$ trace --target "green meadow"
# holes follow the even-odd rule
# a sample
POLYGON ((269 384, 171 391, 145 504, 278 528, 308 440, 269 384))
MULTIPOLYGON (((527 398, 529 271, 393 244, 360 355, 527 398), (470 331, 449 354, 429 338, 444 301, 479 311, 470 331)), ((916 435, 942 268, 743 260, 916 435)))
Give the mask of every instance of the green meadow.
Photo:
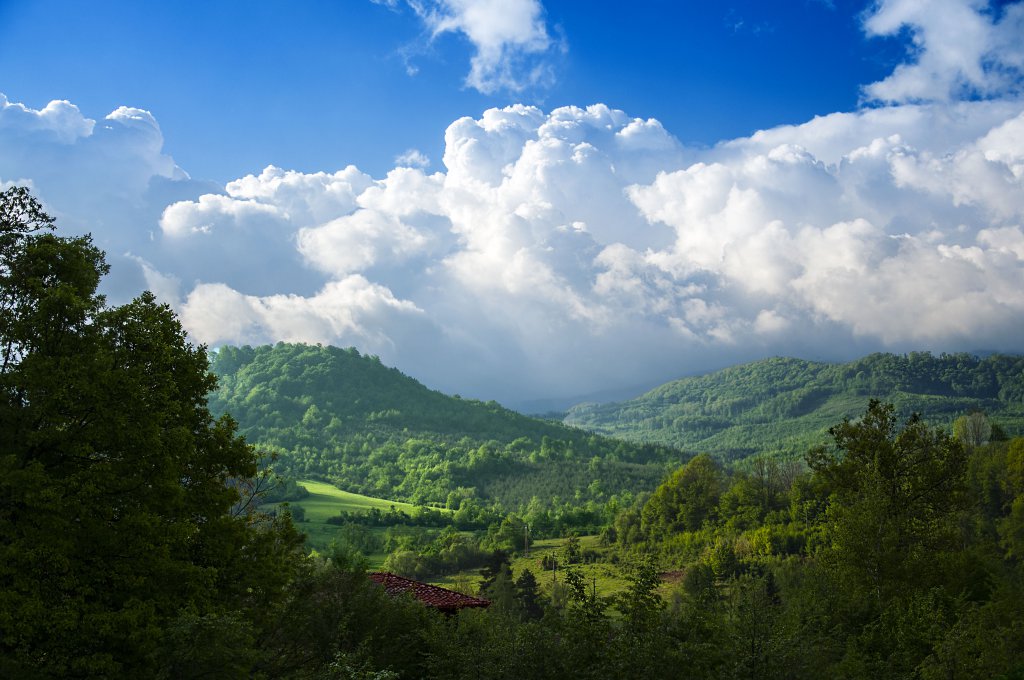
MULTIPOLYGON (((541 592, 550 597, 553 591, 561 587, 564 581, 564 572, 561 566, 554 572, 544 569, 543 562, 545 557, 555 557, 562 565, 562 558, 568 538, 550 538, 531 542, 529 555, 521 554, 512 558, 510 567, 514 578, 519 577, 526 568, 534 574, 541 592)), ((600 561, 572 565, 572 568, 580 572, 587 583, 595 587, 598 595, 604 597, 613 596, 622 591, 628 586, 628 580, 618 566, 606 562, 603 555, 600 561)), ((466 570, 449 576, 431 579, 431 583, 469 594, 477 596, 481 579, 479 570, 466 570)), ((580 536, 580 546, 584 549, 599 549, 599 539, 598 535, 580 536)), ((672 588, 666 585, 665 592, 672 588)))
MULTIPOLYGON (((296 522, 297 528, 307 535, 307 545, 319 551, 324 551, 329 547, 339 527, 327 523, 327 519, 337 515, 343 511, 363 511, 375 508, 386 511, 393 507, 411 514, 417 506, 407 503, 377 498, 341 490, 328 483, 310 480, 302 480, 297 483, 308 491, 309 495, 303 499, 289 502, 289 506, 302 508, 305 514, 303 522, 296 522)), ((367 556, 372 569, 378 567, 384 562, 385 554, 367 556)))
POLYGON ((377 498, 345 491, 324 482, 306 480, 297 482, 309 492, 309 496, 299 501, 292 502, 291 505, 301 505, 305 511, 307 522, 315 522, 324 523, 328 517, 334 516, 343 511, 363 511, 375 508, 386 511, 392 507, 410 513, 414 511, 416 506, 408 503, 377 498))

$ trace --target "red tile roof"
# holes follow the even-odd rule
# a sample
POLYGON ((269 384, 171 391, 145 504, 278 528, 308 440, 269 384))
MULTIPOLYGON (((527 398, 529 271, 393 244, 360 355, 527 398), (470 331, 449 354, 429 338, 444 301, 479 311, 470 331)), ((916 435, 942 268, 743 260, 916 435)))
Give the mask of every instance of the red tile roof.
POLYGON ((451 590, 406 578, 389 572, 375 572, 368 575, 370 579, 382 585, 390 596, 410 592, 417 599, 426 605, 444 611, 455 611, 463 608, 480 607, 486 607, 490 604, 489 600, 468 596, 451 590))

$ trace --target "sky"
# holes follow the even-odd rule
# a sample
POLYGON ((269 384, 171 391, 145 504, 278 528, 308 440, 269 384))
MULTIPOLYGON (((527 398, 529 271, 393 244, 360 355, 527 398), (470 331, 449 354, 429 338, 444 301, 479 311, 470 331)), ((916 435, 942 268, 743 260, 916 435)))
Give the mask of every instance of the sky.
POLYGON ((113 266, 103 290, 115 304, 149 289, 175 308, 192 340, 210 345, 299 341, 358 347, 437 389, 518 406, 560 405, 591 394, 624 396, 680 376, 774 355, 836 361, 878 351, 1024 352, 1024 1, 938 0, 735 2, 516 0, 338 0, 166 3, 0 0, 0 186, 29 185, 68 234, 90 232, 113 266))

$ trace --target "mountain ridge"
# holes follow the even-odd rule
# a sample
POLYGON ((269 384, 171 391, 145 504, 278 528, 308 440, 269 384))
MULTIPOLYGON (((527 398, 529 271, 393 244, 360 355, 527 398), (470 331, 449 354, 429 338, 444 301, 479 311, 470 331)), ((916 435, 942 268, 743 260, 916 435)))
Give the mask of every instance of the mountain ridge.
POLYGON ((916 411, 934 425, 948 425, 954 418, 974 409, 984 411, 1008 434, 1024 434, 1024 356, 993 354, 984 357, 963 353, 934 355, 927 351, 903 354, 875 353, 850 362, 838 363, 804 360, 791 357, 774 357, 667 382, 631 400, 609 403, 583 403, 569 409, 563 423, 636 442, 659 443, 731 459, 762 452, 795 455, 825 440, 828 428, 844 419, 858 416, 870 398, 893 403, 903 418, 916 411))
POLYGON ((416 503, 458 506, 465 498, 517 508, 537 497, 543 502, 571 498, 580 502, 604 500, 617 493, 654 489, 669 467, 683 463, 687 456, 671 447, 614 440, 554 421, 531 418, 495 403, 445 395, 353 348, 279 343, 273 346, 220 348, 210 362, 220 385, 210 396, 211 413, 230 413, 239 424, 239 432, 259 448, 280 455, 275 468, 293 479, 316 478, 350 491, 416 503))

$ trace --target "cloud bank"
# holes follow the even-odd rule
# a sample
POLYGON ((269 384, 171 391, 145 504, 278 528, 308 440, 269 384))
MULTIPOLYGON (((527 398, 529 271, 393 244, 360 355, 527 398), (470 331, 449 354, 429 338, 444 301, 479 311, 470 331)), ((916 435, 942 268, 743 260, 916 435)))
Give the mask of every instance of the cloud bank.
MULTIPOLYGON (((158 124, 145 110, 119 109, 99 122, 85 118, 72 103, 55 102, 38 111, 0 99, 0 182, 29 181, 56 214, 87 223, 131 275, 110 284, 113 299, 144 284, 175 305, 193 339, 213 345, 287 340, 354 345, 441 389, 511 402, 649 383, 771 354, 840 359, 875 350, 1020 350, 1024 324, 1024 102, 1005 81, 1010 68, 950 71, 928 56, 938 29, 921 28, 918 60, 906 68, 927 68, 934 76, 901 80, 900 70, 876 86, 900 103, 823 116, 701 149, 685 148, 657 120, 638 118, 602 104, 546 110, 520 104, 453 121, 445 133, 444 172, 428 173, 411 150, 382 178, 350 166, 334 172, 304 173, 272 167, 214 188, 192 181, 163 153, 158 124), (969 79, 986 97, 957 98, 957 83, 969 79), (905 83, 941 81, 947 89, 923 90, 905 83)), ((895 24, 917 26, 914 5, 888 1, 877 8, 879 33, 895 24)), ((989 47, 1021 6, 1012 4, 999 16, 980 14, 989 47)), ((970 47, 967 53, 990 65, 990 48, 970 47)))

